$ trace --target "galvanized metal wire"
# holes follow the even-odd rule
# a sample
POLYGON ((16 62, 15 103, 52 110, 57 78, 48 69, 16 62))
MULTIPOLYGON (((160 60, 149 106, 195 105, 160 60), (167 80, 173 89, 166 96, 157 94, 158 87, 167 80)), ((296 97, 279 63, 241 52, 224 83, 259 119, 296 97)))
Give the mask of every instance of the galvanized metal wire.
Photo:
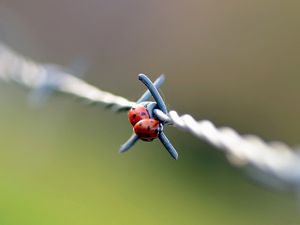
POLYGON ((154 112, 159 119, 175 126, 180 129, 188 132, 200 139, 204 140, 215 147, 225 152, 232 163, 239 166, 248 166, 252 173, 258 180, 264 175, 264 182, 271 185, 279 187, 288 187, 292 186, 297 187, 300 185, 300 156, 299 152, 282 142, 266 142, 257 136, 253 135, 240 135, 233 129, 229 127, 224 127, 218 128, 209 120, 196 121, 191 115, 186 114, 180 117, 176 111, 171 111, 167 114, 166 114, 159 110, 154 110, 154 112), (253 173, 255 169, 262 174, 253 173))
MULTIPOLYGON (((275 187, 287 187, 299 190, 300 186, 300 155, 297 150, 281 142, 266 142, 260 138, 254 135, 240 135, 234 129, 227 127, 217 128, 212 122, 207 120, 197 121, 192 116, 187 114, 180 116, 176 111, 172 111, 165 113, 157 109, 153 111, 160 120, 192 134, 196 137, 223 151, 228 157, 231 163, 238 166, 243 166, 247 168, 255 178, 275 187)), ((65 72, 64 68, 54 65, 44 64, 40 64, 26 58, 16 53, 6 46, 0 43, 0 79, 7 81, 12 81, 32 89, 36 89, 44 87, 84 99, 91 103, 105 105, 116 111, 127 110, 132 107, 135 103, 124 98, 101 90, 91 85, 69 73, 65 72)))
POLYGON ((127 110, 132 107, 135 103, 124 98, 104 91, 96 87, 91 85, 69 73, 68 73, 60 66, 48 64, 40 64, 26 58, 16 53, 6 46, 0 43, 0 79, 7 81, 12 81, 32 89, 40 89, 38 88, 50 89, 71 95, 85 100, 91 103, 104 105, 111 108, 113 110, 118 111, 127 110))

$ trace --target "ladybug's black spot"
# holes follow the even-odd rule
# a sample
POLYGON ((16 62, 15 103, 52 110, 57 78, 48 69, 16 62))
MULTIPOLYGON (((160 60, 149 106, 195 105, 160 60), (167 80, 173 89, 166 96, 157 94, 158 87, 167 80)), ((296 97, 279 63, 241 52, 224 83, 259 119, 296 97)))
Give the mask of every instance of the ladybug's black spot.
POLYGON ((142 112, 141 115, 144 116, 146 115, 145 112, 142 112))
POLYGON ((136 118, 136 114, 133 114, 133 118, 136 118))
POLYGON ((143 123, 141 122, 140 121, 139 126, 142 126, 143 123))
POLYGON ((153 119, 152 121, 151 119, 151 123, 154 123, 153 119))
POLYGON ((147 130, 150 131, 150 126, 149 127, 148 125, 147 130))

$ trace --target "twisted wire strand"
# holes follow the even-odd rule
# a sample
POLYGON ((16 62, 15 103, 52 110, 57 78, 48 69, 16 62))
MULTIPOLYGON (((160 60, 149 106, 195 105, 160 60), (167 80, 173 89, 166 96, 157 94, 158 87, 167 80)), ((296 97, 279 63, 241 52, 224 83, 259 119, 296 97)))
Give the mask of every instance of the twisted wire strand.
POLYGON ((219 149, 225 152, 232 163, 239 166, 243 166, 247 165, 254 169, 263 173, 266 175, 270 176, 270 182, 274 182, 271 179, 277 179, 277 182, 291 186, 299 187, 300 183, 300 157, 299 152, 291 148, 284 143, 280 142, 271 142, 267 143, 257 136, 253 135, 239 135, 233 128, 225 127, 217 128, 212 122, 207 120, 197 121, 190 115, 186 114, 181 116, 180 117, 176 111, 170 111, 168 115, 157 109, 153 111, 159 119, 178 128, 191 133, 198 138, 204 140, 219 149))
MULTIPOLYGON (((188 132, 225 152, 231 162, 236 165, 241 166, 245 166, 253 171, 256 178, 270 185, 277 183, 300 190, 300 154, 292 148, 281 142, 266 142, 254 135, 240 135, 234 129, 227 127, 218 128, 211 122, 207 120, 197 121, 189 114, 179 116, 176 111, 171 111, 166 114, 157 109, 153 112, 159 119, 180 129, 188 132)), ((48 86, 54 90, 87 100, 87 102, 105 105, 116 111, 126 110, 136 104, 124 98, 101 90, 66 72, 60 66, 45 64, 40 64, 19 55, 4 45, 0 43, 0 79, 7 81, 12 81, 32 89, 36 89, 44 85, 48 86)))
POLYGON ((43 85, 54 90, 81 98, 91 103, 106 105, 113 110, 118 111, 126 110, 132 107, 135 103, 124 98, 101 90, 70 74, 70 73, 65 72, 63 68, 55 65, 43 64, 39 64, 19 55, 6 46, 0 43, 0 79, 7 81, 13 81, 19 84, 27 87, 33 89, 41 88, 43 85))

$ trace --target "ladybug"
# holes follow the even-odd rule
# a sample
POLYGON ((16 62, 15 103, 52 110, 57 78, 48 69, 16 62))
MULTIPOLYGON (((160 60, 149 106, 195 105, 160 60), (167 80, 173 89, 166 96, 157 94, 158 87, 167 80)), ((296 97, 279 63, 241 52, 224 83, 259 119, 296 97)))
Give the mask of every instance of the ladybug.
POLYGON ((166 106, 164 102, 157 89, 161 85, 164 80, 164 76, 162 75, 153 83, 147 76, 143 74, 139 74, 139 79, 148 89, 137 102, 137 104, 130 109, 128 114, 130 123, 132 124, 134 133, 121 147, 120 150, 122 153, 127 151, 139 140, 147 141, 148 142, 152 141, 156 138, 158 138, 169 153, 176 161, 178 158, 178 154, 176 150, 172 145, 164 133, 163 128, 164 122, 159 121, 155 116, 155 109, 160 109, 163 113, 168 114, 166 106), (146 102, 151 96, 151 94, 155 101, 153 102, 146 102))
POLYGON ((161 127, 160 123, 158 120, 151 118, 147 108, 150 105, 146 104, 139 104, 137 105, 132 107, 129 112, 128 114, 130 123, 132 124, 134 132, 141 140, 149 142, 154 140, 154 139, 158 137, 160 130, 162 130, 161 127))
POLYGON ((130 124, 131 122, 132 126, 136 126, 134 125, 141 120, 146 119, 150 119, 150 115, 149 115, 148 111, 144 105, 140 104, 137 105, 132 107, 128 113, 130 124))
POLYGON ((161 129, 161 126, 159 121, 155 119, 143 119, 134 125, 134 131, 139 138, 144 141, 150 142, 154 140, 154 139, 158 137, 161 129))

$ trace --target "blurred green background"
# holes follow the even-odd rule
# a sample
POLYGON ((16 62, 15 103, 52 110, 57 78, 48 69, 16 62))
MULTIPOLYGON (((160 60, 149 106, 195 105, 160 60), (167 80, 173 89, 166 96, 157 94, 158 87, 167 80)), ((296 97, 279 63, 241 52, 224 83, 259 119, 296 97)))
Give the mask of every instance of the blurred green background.
MULTIPOLYGON (((143 93, 144 88, 137 80, 137 73, 144 72, 153 79, 161 73, 166 74, 167 78, 162 90, 169 107, 183 113, 190 113, 199 119, 209 119, 220 126, 227 125, 235 128, 242 133, 255 133, 269 140, 281 140, 293 145, 300 143, 299 136, 300 28, 299 1, 258 0, 254 1, 142 1, 132 0, 114 1, 88 0, 84 1, 58 0, 0 0, 0 36, 3 41, 19 52, 38 61, 66 65, 77 57, 86 57, 92 64, 86 78, 89 82, 107 91, 135 100, 143 93)), ((0 225, 55 225, 144 224, 235 224, 264 225, 300 224, 298 203, 294 194, 275 191, 256 184, 241 170, 231 166, 222 153, 189 135, 170 128, 165 131, 180 154, 180 160, 174 162, 159 143, 138 143, 133 150, 123 155, 118 154, 118 148, 130 135, 131 127, 125 114, 115 114, 100 107, 87 106, 67 96, 54 96, 43 108, 33 109, 28 106, 27 91, 12 84, 0 83, 0 225)))

